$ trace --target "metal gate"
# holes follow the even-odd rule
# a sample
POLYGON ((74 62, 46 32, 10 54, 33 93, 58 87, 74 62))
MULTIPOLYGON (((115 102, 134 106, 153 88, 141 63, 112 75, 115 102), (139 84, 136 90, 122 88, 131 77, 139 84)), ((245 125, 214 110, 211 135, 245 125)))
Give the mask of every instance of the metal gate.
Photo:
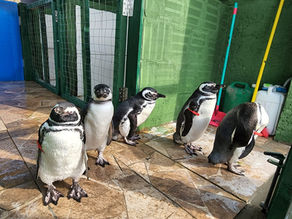
POLYGON ((25 68, 25 74, 30 76, 28 78, 36 81, 47 88, 63 97, 81 107, 91 96, 93 86, 100 83, 104 83, 110 86, 115 94, 113 100, 116 105, 119 99, 119 88, 125 86, 124 79, 124 72, 125 60, 127 56, 126 52, 127 22, 128 19, 122 15, 123 5, 123 0, 42 0, 28 5, 22 4, 19 5, 21 21, 21 27, 25 68))

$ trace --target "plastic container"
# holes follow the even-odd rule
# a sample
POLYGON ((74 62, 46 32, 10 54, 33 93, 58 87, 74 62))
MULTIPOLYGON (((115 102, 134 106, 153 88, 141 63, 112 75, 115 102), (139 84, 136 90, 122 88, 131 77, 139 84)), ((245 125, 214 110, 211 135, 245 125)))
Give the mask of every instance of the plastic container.
POLYGON ((277 125, 280 114, 283 104, 285 98, 285 94, 281 92, 277 92, 276 90, 277 86, 269 86, 268 90, 266 91, 262 90, 258 91, 257 95, 256 100, 255 102, 260 103, 266 110, 269 116, 269 123, 267 127, 267 128, 269 135, 274 135, 276 130, 277 125))
POLYGON ((250 101, 253 93, 253 88, 250 87, 249 84, 248 84, 244 82, 234 82, 228 86, 226 90, 226 92, 224 98, 223 111, 227 113, 230 110, 236 106, 242 103, 250 101))
MULTIPOLYGON (((275 87, 277 92, 287 93, 287 89, 283 86, 276 85, 273 87, 275 87)), ((271 84, 264 83, 262 89, 262 90, 266 90, 267 91, 270 86, 274 86, 271 84)))

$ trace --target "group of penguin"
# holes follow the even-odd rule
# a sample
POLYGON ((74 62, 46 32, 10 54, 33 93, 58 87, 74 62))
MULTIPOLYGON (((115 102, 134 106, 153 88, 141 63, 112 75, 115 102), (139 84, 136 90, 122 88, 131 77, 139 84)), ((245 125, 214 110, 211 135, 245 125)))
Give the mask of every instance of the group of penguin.
MULTIPOLYGON (((94 87, 93 97, 80 114, 77 108, 72 104, 67 102, 56 104, 52 109, 48 119, 40 126, 38 136, 38 148, 37 171, 36 176, 40 178, 43 183, 47 185, 47 191, 44 197, 44 205, 51 203, 56 205, 60 197, 65 196, 52 184, 56 181, 60 181, 70 177, 73 181, 67 197, 80 202, 82 197, 87 197, 87 193, 78 184, 80 177, 88 170, 86 150, 98 150, 98 155, 95 163, 104 167, 108 162, 103 156, 104 149, 114 140, 123 139, 126 144, 134 146, 140 138, 136 133, 137 127, 143 123, 149 116, 154 108, 158 98, 165 98, 165 95, 158 93, 154 88, 146 87, 134 96, 119 104, 115 112, 112 102, 112 92, 109 86, 103 84, 99 84, 94 87)), ((260 132, 268 123, 268 116, 264 108, 256 103, 244 103, 230 110, 217 128, 213 151, 208 157, 210 163, 227 163, 229 171, 243 176, 243 171, 236 168, 236 162, 250 153, 255 143, 255 132, 260 132)), ((202 148, 191 144, 201 137, 210 122, 216 103, 216 95, 221 86, 211 82, 203 82, 199 86, 184 104, 177 118, 176 131, 173 136, 174 143, 183 144, 187 153, 193 155, 202 148)))

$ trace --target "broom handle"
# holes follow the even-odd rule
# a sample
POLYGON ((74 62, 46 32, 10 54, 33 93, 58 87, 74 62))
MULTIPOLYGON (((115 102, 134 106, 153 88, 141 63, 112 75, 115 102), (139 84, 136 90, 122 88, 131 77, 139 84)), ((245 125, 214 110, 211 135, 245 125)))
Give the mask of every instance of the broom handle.
MULTIPOLYGON (((223 85, 225 76, 226 69, 229 55, 230 48, 232 36, 235 22, 235 20, 237 12, 237 1, 236 3, 235 1, 234 6, 232 21, 229 36, 227 48, 224 63, 223 70, 221 79, 221 83, 219 84, 223 85)), ((220 87, 217 101, 216 108, 217 112, 219 110, 219 106, 222 93, 222 87, 220 87)))
POLYGON ((277 12, 273 25, 272 29, 268 42, 265 53, 263 59, 258 76, 255 89, 254 90, 251 102, 255 102, 256 98, 256 97, 260 83, 262 77, 266 62, 273 39, 276 29, 278 22, 282 9, 284 2, 284 0, 281 0, 279 4, 277 12))

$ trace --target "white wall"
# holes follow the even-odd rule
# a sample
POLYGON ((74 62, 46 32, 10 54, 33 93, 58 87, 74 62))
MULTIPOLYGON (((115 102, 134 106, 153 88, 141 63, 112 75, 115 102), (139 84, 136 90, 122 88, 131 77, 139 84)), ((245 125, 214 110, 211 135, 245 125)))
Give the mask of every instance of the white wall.
POLYGON ((47 38, 48 56, 48 64, 49 70, 50 84, 54 86, 56 85, 55 67, 54 52, 54 43, 53 32, 52 15, 45 14, 46 32, 47 38))

